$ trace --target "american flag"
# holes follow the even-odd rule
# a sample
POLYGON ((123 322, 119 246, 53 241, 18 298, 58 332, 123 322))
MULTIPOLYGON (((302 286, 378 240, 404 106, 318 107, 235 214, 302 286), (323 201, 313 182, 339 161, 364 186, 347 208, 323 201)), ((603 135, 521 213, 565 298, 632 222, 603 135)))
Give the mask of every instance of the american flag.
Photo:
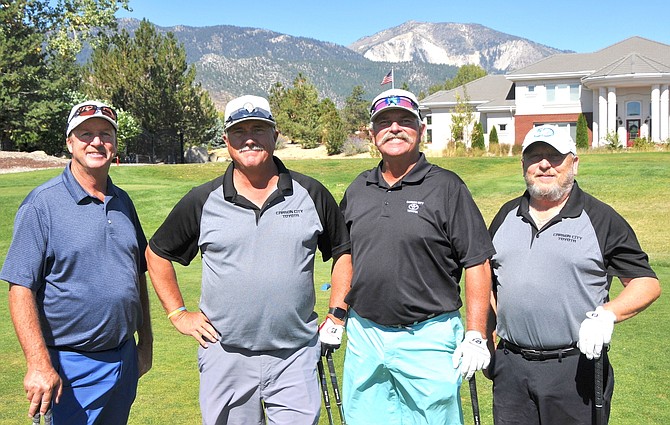
POLYGON ((394 82, 393 81, 393 70, 390 70, 388 74, 387 73, 383 79, 382 78, 381 85, 383 85, 394 82))

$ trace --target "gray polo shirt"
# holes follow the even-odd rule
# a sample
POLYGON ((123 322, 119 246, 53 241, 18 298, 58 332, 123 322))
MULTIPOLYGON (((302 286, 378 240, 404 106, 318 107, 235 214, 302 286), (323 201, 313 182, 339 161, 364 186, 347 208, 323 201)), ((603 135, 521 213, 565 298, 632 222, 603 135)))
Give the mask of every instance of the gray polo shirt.
POLYGON ((380 165, 359 175, 346 190, 341 207, 351 234, 354 271, 351 290, 345 300, 361 316, 382 325, 403 324, 424 320, 429 316, 457 310, 462 306, 459 283, 463 269, 481 264, 493 254, 494 250, 482 216, 464 182, 454 173, 429 163, 422 154, 416 165, 401 181, 390 188, 381 175, 380 165))
POLYGON ((279 169, 278 188, 260 209, 237 193, 233 185, 233 163, 224 175, 192 190, 180 200, 150 241, 151 249, 161 257, 187 266, 199 251, 202 256, 202 282, 200 308, 220 334, 224 345, 257 351, 302 347, 316 335, 317 321, 313 272, 316 249, 320 249, 324 262, 350 251, 348 233, 336 202, 326 188, 315 179, 287 170, 278 158, 273 158, 279 169))
POLYGON ((83 351, 97 351, 115 348, 133 336, 141 322, 141 308, 139 292, 139 276, 146 271, 145 256, 146 240, 132 202, 126 193, 114 185, 108 177, 105 202, 87 194, 73 176, 68 165, 62 174, 34 189, 21 204, 15 218, 13 239, 0 274, 0 278, 14 284, 26 287, 36 292, 38 312, 45 341, 48 346, 83 351))
POLYGON ((537 229, 529 214, 529 197, 528 193, 505 204, 493 220, 490 229, 496 251, 492 261, 494 285, 498 300, 498 313, 497 332, 500 337, 523 347, 539 349, 552 349, 572 346, 577 343, 580 324, 586 318, 585 313, 608 301, 608 294, 613 276, 628 278, 656 276, 649 264, 647 255, 643 252, 632 229, 625 220, 609 206, 581 190, 575 181, 568 201, 559 214, 541 229, 537 229))

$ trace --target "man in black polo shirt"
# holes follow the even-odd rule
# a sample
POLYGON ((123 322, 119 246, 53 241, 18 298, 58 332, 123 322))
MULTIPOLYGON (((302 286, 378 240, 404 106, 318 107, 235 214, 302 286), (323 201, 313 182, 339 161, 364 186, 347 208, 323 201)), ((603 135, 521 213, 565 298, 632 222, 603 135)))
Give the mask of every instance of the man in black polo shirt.
POLYGON ((588 360, 602 356, 605 363, 603 417, 608 418, 614 383, 613 374, 604 347, 611 339, 614 323, 630 318, 650 305, 660 294, 660 285, 632 230, 625 220, 610 207, 582 191, 575 180, 579 162, 574 141, 557 126, 543 125, 530 130, 522 145, 522 162, 527 192, 504 205, 492 222, 490 230, 497 253, 493 256, 494 291, 497 301, 497 334, 501 339, 488 372, 494 383, 494 420, 501 424, 591 424, 594 415, 594 362, 588 360), (625 288, 616 299, 610 301, 608 293, 613 276, 618 276, 625 288))
MULTIPOLYGON (((341 204, 352 241, 353 280, 345 301, 350 307, 347 325, 348 340, 344 368, 343 391, 346 421, 353 424, 382 424, 401 423, 424 424, 461 424, 462 420, 459 392, 462 375, 469 379, 475 371, 486 366, 490 358, 483 335, 488 314, 491 280, 488 260, 494 251, 481 215, 463 181, 454 173, 428 163, 418 148, 424 129, 415 95, 405 90, 392 89, 377 95, 371 106, 371 135, 383 158, 378 166, 359 175, 347 190, 341 204), (459 312, 462 305, 458 283, 465 268, 468 331, 465 335, 459 312)), ((331 306, 340 303, 331 298, 331 306)))

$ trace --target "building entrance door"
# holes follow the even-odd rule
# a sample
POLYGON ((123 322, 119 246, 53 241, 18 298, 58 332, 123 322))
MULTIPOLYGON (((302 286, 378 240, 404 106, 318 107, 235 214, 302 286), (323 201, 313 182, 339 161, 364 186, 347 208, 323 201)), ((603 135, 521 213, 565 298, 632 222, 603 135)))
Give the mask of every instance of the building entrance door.
POLYGON ((640 119, 633 119, 631 120, 627 120, 626 124, 627 128, 627 146, 632 148, 634 140, 640 137, 640 119))

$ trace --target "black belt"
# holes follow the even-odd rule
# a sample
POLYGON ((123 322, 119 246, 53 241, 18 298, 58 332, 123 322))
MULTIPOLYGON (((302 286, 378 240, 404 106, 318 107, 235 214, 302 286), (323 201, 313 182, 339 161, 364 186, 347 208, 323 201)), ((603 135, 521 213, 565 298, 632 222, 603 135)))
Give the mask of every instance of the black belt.
POLYGON ((414 326, 422 324, 422 323, 439 315, 439 314, 434 313, 427 316, 421 320, 410 323, 404 324, 400 324, 382 325, 382 326, 394 328, 399 329, 410 329, 414 326))
POLYGON ((500 340, 499 347, 517 354, 521 354, 524 359, 532 361, 539 361, 555 359, 561 359, 566 357, 580 354, 580 350, 575 347, 570 347, 548 350, 543 350, 523 348, 505 340, 500 340))

